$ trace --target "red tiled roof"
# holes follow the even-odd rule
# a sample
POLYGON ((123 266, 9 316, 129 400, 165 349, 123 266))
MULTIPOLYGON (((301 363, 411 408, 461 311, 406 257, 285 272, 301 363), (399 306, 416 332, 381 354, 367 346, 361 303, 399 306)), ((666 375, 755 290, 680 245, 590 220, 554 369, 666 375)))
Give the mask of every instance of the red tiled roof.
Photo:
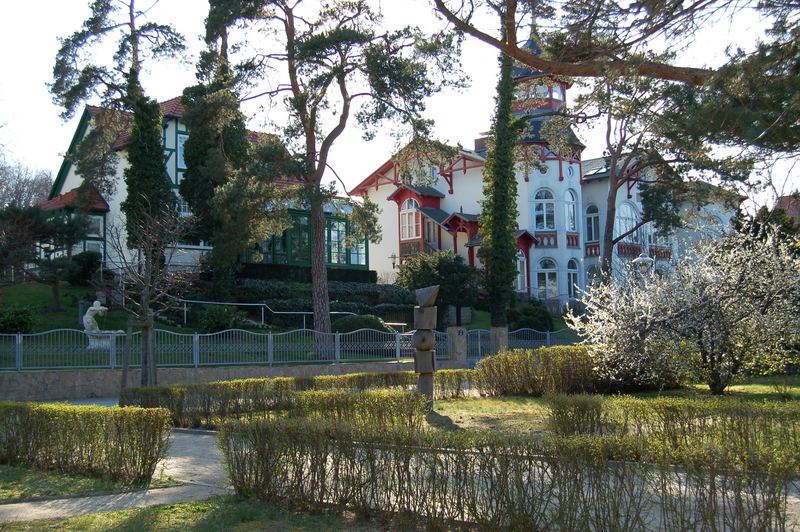
POLYGON ((108 204, 94 186, 89 185, 85 187, 79 187, 65 193, 45 201, 40 204, 41 209, 47 211, 58 210, 68 208, 79 208, 80 210, 100 212, 109 212, 110 209, 108 204))
MULTIPOLYGON (((164 117, 181 119, 185 111, 182 101, 182 97, 178 96, 160 103, 161 110, 164 117)), ((124 148, 130 141, 130 129, 129 124, 131 120, 132 116, 130 112, 122 111, 115 111, 115 114, 119 116, 119 120, 126 122, 125 126, 119 134, 112 147, 117 150, 124 148)), ((89 105, 87 107, 92 117, 96 117, 105 108, 89 105)))
POLYGON ((800 226, 800 198, 793 195, 779 197, 776 202, 775 208, 784 210, 788 216, 794 219, 796 225, 800 226))
POLYGON ((185 110, 182 101, 182 97, 178 96, 163 102, 160 102, 162 112, 165 117, 176 118, 182 118, 184 114, 185 110))

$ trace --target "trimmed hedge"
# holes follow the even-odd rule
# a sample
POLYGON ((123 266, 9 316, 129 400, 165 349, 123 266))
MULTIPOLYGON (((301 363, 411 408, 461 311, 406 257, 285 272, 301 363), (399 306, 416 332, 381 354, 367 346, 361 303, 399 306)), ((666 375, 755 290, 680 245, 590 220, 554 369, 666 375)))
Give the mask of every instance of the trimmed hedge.
POLYGON ((490 396, 513 395, 530 395, 537 396, 564 393, 570 394, 596 391, 596 386, 593 361, 586 346, 555 346, 532 350, 516 349, 479 360, 475 370, 474 381, 482 394, 490 396))
POLYGON ((117 408, 10 402, 1 402, 0 407, 0 463, 24 464, 43 469, 54 469, 64 473, 85 475, 120 481, 150 481, 159 461, 165 457, 169 442, 170 414, 164 409, 117 408))
POLYGON ((418 426, 424 416, 424 400, 415 393, 404 390, 373 390, 353 391, 336 389, 296 391, 272 387, 268 379, 251 379, 195 385, 180 385, 157 388, 126 389, 120 399, 120 404, 147 407, 160 407, 169 410, 173 422, 176 426, 190 428, 217 428, 222 420, 261 417, 287 416, 292 417, 312 417, 338 419, 350 419, 354 422, 381 426, 398 424, 409 426, 418 426))
POLYGON ((782 530, 786 521, 787 488, 796 468, 797 457, 782 449, 767 450, 757 457, 724 442, 709 447, 663 446, 642 436, 591 436, 539 438, 515 434, 438 431, 372 430, 322 420, 287 419, 268 421, 242 421, 226 423, 219 437, 236 494, 284 504, 330 508, 395 520, 400 528, 412 528, 420 516, 434 530, 476 525, 481 529, 543 530, 627 530, 656 529, 679 530, 782 530))
POLYGON ((337 333, 347 333, 363 329, 372 329, 387 333, 397 332, 385 324, 383 320, 378 316, 366 314, 367 315, 349 315, 338 318, 331 323, 331 332, 337 333))
POLYGON ((676 398, 666 397, 647 399, 590 395, 560 396, 547 397, 546 403, 550 410, 548 425, 553 432, 562 435, 626 435, 644 437, 664 448, 680 447, 690 449, 724 445, 737 448, 743 455, 756 456, 766 450, 779 448, 800 458, 800 402, 759 402, 751 400, 728 398, 676 398))
MULTIPOLYGON (((169 410, 174 424, 180 427, 216 427, 223 418, 245 418, 258 413, 295 410, 290 396, 297 391, 326 390, 350 392, 362 392, 377 388, 402 392, 416 390, 417 375, 410 371, 379 373, 360 373, 306 377, 281 377, 224 381, 200 384, 137 388, 127 388, 121 391, 120 406, 160 407, 169 410)), ((443 399, 463 397, 470 381, 471 370, 440 370, 435 373, 435 394, 437 399, 443 399)), ((404 400, 401 393, 398 397, 404 400)))

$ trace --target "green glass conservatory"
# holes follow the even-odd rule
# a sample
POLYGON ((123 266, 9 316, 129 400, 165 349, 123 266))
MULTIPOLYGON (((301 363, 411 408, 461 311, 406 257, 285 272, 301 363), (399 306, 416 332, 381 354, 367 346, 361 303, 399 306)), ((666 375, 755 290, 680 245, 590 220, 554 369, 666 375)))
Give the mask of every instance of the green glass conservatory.
MULTIPOLYGON (((275 235, 255 246, 245 258, 247 264, 267 264, 297 266, 311 266, 311 232, 310 219, 308 211, 289 209, 294 225, 281 235, 275 235)), ((350 225, 346 218, 331 212, 326 212, 326 262, 327 268, 369 270, 367 241, 363 241, 352 247, 347 245, 350 225)))

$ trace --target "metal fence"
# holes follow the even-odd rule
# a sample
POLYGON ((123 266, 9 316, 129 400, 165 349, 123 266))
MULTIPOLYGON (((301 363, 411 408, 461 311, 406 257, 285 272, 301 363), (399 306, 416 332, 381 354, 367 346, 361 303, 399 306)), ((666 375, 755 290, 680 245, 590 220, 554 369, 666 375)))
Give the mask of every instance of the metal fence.
MULTIPOLYGON (((411 343, 413 331, 404 333, 362 329, 348 333, 321 333, 307 328, 278 333, 261 333, 235 329, 206 334, 196 333, 181 333, 158 329, 154 331, 153 344, 157 364, 162 367, 190 367, 232 365, 273 365, 286 364, 382 361, 408 359, 415 353, 411 343)), ((0 370, 95 368, 118 368, 122 366, 124 354, 128 355, 128 365, 137 367, 141 360, 141 332, 132 333, 129 346, 125 333, 88 334, 77 329, 58 329, 34 334, 0 334, 0 370)), ((576 342, 572 331, 541 332, 530 329, 521 329, 509 333, 509 348, 530 348, 576 342)), ((469 330, 467 336, 467 355, 472 363, 495 352, 489 330, 469 330)), ((448 335, 438 330, 435 334, 437 360, 450 360, 448 335)))
MULTIPOLYGON (((348 333, 323 333, 307 329, 301 329, 278 333, 263 333, 234 329, 209 334, 193 333, 180 333, 158 329, 153 331, 153 347, 158 367, 193 367, 223 365, 284 364, 383 361, 412 358, 414 350, 411 344, 412 332, 403 333, 364 329, 348 333)), ((120 368, 123 363, 123 357, 127 352, 132 368, 141 364, 141 331, 131 334, 130 345, 124 333, 89 334, 75 329, 59 329, 35 334, 0 334, 0 370, 59 369, 82 368, 120 368)), ((448 360, 447 333, 436 332, 437 359, 448 360)))
MULTIPOLYGON (((508 348, 513 349, 534 349, 540 347, 559 345, 572 345, 581 341, 571 329, 563 329, 556 331, 540 331, 528 328, 524 328, 509 332, 508 339, 508 348)), ((467 354, 470 367, 474 367, 478 360, 492 354, 496 351, 490 331, 485 329, 474 329, 467 332, 467 354)))

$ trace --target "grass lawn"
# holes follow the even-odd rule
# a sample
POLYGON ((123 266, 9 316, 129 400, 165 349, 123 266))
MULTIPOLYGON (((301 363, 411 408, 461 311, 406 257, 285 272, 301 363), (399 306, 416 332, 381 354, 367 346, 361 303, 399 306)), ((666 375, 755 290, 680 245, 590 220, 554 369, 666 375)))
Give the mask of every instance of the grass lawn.
POLYGON ((433 426, 445 429, 457 430, 461 429, 484 430, 514 430, 538 432, 544 429, 544 424, 547 418, 548 410, 541 398, 533 397, 498 397, 496 398, 476 398, 452 400, 441 400, 434 403, 434 412, 428 415, 428 422, 433 426))
MULTIPOLYGON (((428 421, 432 426, 452 430, 466 429, 495 431, 506 430, 532 432, 544 431, 548 413, 544 398, 538 397, 511 396, 513 397, 475 398, 434 401, 434 412, 428 416, 428 421)), ((743 383, 730 387, 725 397, 758 400, 782 400, 791 399, 800 400, 800 375, 778 377, 764 377, 749 379, 743 383), (787 396, 778 392, 772 387, 776 383, 783 383, 786 387, 787 396)), ((684 388, 661 393, 653 392, 633 394, 633 396, 646 399, 661 396, 698 397, 712 397, 707 386, 698 384, 684 388)))
POLYGON ((158 530, 169 531, 211 531, 302 530, 379 530, 378 525, 356 520, 350 517, 323 513, 296 513, 264 502, 239 499, 235 497, 217 497, 206 501, 93 514, 65 519, 36 521, 0 525, 0 530, 17 531, 97 531, 101 530, 128 531, 158 530))
MULTIPOLYGON (((4 504, 34 499, 68 497, 93 494, 122 492, 137 489, 143 489, 148 486, 139 486, 88 477, 70 475, 21 466, 0 465, 0 503, 4 504)), ((178 483, 170 479, 163 479, 150 482, 149 488, 159 488, 177 485, 178 483)))
MULTIPOLYGON (((0 287, 0 306, 13 305, 23 307, 31 307, 34 311, 36 321, 34 325, 34 333, 52 329, 65 328, 82 328, 78 321, 78 301, 82 299, 91 302, 95 299, 94 290, 88 287, 73 287, 65 284, 61 286, 60 294, 61 312, 52 312, 52 297, 50 287, 42 284, 31 282, 0 287)), ((120 310, 111 310, 106 316, 98 318, 98 325, 104 329, 124 329, 126 322, 126 315, 120 310)))
POLYGON ((469 330, 476 329, 489 329, 491 325, 490 320, 490 314, 488 311, 474 310, 473 315, 473 319, 465 328, 469 330))

